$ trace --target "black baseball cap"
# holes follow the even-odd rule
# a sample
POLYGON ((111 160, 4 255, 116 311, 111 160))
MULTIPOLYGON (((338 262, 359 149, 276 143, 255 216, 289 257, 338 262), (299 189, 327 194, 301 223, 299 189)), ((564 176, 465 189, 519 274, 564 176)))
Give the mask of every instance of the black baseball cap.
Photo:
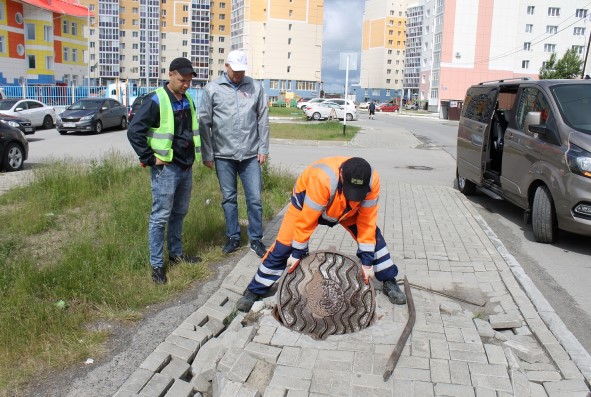
POLYGON ((355 202, 362 202, 371 189, 370 184, 372 173, 371 167, 365 159, 357 157, 353 157, 345 161, 342 166, 342 170, 343 192, 346 199, 355 202))
POLYGON ((171 63, 169 69, 169 71, 178 71, 178 73, 183 74, 188 74, 192 73, 195 78, 197 74, 194 70, 191 61, 186 58, 180 58, 175 58, 171 63))

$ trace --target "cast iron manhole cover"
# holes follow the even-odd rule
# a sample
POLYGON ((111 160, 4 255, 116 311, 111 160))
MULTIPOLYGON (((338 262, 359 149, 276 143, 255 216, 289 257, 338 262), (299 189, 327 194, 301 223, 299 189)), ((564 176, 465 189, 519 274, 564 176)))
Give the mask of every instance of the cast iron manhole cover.
POLYGON ((330 335, 356 332, 369 326, 375 309, 375 292, 371 284, 365 285, 361 272, 360 265, 356 259, 335 252, 315 252, 301 260, 300 264, 292 273, 288 273, 281 280, 278 287, 277 306, 279 316, 283 324, 290 329, 309 335, 317 339, 324 339, 330 335))

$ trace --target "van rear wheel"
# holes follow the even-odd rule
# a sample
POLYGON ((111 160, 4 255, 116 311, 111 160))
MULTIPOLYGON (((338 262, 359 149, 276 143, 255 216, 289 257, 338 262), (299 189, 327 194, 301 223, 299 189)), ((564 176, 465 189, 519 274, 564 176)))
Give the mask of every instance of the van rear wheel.
POLYGON ((555 211, 553 201, 550 192, 546 186, 541 186, 536 189, 534 197, 532 213, 532 224, 533 234, 536 241, 542 243, 553 243, 557 234, 557 224, 555 211))
POLYGON ((475 184, 464 177, 459 175, 458 171, 456 171, 457 182, 458 190, 465 195, 471 195, 475 193, 476 191, 476 186, 475 184))

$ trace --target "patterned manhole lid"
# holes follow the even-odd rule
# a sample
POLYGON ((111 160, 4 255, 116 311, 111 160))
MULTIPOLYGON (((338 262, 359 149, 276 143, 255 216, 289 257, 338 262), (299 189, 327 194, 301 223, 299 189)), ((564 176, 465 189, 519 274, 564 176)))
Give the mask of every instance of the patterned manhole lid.
POLYGON ((375 307, 375 294, 372 284, 365 285, 359 264, 356 259, 334 252, 313 252, 302 260, 299 266, 291 273, 287 273, 279 282, 277 298, 277 309, 280 319, 285 326, 291 329, 311 336, 317 339, 324 339, 330 335, 356 332, 370 325, 375 307))

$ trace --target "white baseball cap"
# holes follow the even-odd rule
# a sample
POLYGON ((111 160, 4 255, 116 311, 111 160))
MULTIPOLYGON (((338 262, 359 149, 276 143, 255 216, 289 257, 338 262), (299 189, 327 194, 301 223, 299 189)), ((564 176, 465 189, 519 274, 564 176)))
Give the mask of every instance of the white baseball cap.
POLYGON ((248 63, 246 54, 241 50, 234 50, 229 53, 227 59, 227 64, 229 64, 232 70, 237 72, 242 71, 246 71, 248 68, 248 63))

